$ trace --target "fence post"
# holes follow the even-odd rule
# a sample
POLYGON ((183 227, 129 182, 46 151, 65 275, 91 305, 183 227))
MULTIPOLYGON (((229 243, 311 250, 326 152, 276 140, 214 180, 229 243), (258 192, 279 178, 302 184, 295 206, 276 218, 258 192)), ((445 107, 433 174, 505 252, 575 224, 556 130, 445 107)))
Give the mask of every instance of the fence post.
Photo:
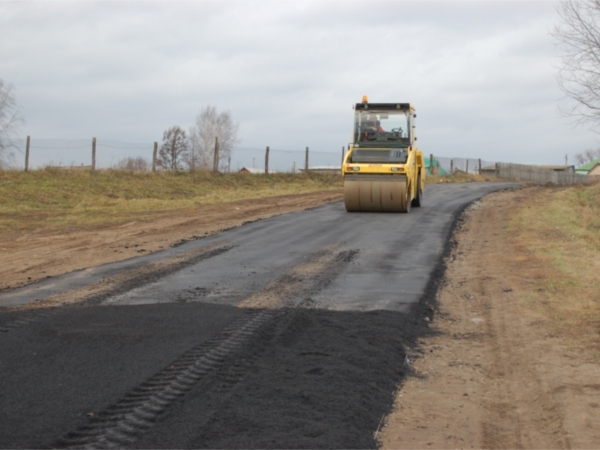
POLYGON ((228 173, 230 173, 231 169, 231 158, 229 155, 228 160, 228 173))
POLYGON ((478 175, 481 175, 482 173, 482 167, 481 160, 479 157, 478 162, 478 175))
POLYGON ((342 151, 341 164, 343 165, 345 153, 345 146, 342 146, 342 151))
POLYGON ((270 152, 269 146, 266 147, 265 158, 265 174, 268 174, 269 166, 269 150, 270 152))
POLYGON ((469 161, 468 158, 466 160, 465 173, 468 174, 469 161))
POLYGON ((213 167, 213 172, 218 172, 219 152, 219 148, 218 137, 216 137, 215 140, 214 156, 213 167))
POLYGON ((93 137, 92 144, 92 170, 95 170, 96 168, 96 137, 93 137))
POLYGON ((27 136, 26 144, 25 163, 25 172, 27 172, 29 167, 29 163, 30 145, 30 136, 27 136))
POLYGON ((157 161, 158 143, 156 142, 154 142, 153 152, 152 163, 152 172, 156 172, 157 168, 157 161))
POLYGON ((309 147, 306 147, 305 156, 305 173, 307 173, 308 175, 309 161, 309 147))
POLYGON ((499 163, 495 163, 495 175, 498 179, 500 175, 499 170, 499 163))
POLYGON ((431 175, 433 175, 433 154, 430 154, 430 158, 429 171, 428 173, 431 175))
POLYGON ((450 175, 452 175, 454 171, 454 166, 453 159, 451 159, 450 164, 450 175))

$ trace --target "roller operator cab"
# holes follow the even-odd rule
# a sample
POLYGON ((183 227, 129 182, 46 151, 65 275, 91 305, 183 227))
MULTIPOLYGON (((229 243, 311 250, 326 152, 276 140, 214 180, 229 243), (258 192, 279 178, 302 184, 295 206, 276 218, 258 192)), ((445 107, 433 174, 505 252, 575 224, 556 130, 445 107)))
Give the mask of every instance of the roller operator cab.
POLYGON ((411 206, 421 206, 423 191, 425 170, 423 156, 416 144, 415 124, 416 112, 410 103, 369 103, 365 95, 362 102, 355 105, 355 118, 351 144, 344 158, 342 169, 344 180, 344 189, 345 207, 348 212, 409 212, 411 206))

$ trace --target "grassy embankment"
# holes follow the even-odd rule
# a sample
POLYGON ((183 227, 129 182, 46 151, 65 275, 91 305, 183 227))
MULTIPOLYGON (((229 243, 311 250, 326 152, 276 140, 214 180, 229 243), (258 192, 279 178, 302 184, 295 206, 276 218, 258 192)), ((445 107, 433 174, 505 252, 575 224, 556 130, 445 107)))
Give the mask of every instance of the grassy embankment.
MULTIPOLYGON (((26 172, 9 170, 0 172, 0 233, 7 233, 40 229, 55 231, 64 228, 80 228, 119 224, 134 220, 143 220, 168 211, 188 210, 201 206, 281 195, 300 194, 325 190, 336 190, 342 188, 341 176, 317 174, 285 174, 255 175, 234 173, 215 175, 209 172, 161 172, 157 173, 108 170, 95 171, 54 168, 26 172)), ((451 182, 492 181, 485 177, 463 174, 455 174, 447 177, 427 176, 426 184, 451 182)))
POLYGON ((528 297, 524 299, 525 306, 541 311, 551 317, 561 331, 571 339, 573 344, 594 348, 597 356, 600 357, 600 184, 583 187, 555 188, 539 190, 539 194, 533 196, 517 207, 516 213, 510 222, 507 230, 515 249, 515 257, 526 263, 531 269, 529 281, 531 285, 528 297))
POLYGON ((340 190, 342 186, 341 177, 332 175, 314 174, 283 174, 255 175, 234 173, 228 174, 213 174, 209 172, 161 172, 157 173, 110 170, 95 171, 60 169, 55 168, 28 172, 16 171, 0 171, 0 234, 39 229, 51 231, 67 228, 85 228, 124 223, 134 219, 141 220, 171 211, 187 210, 203 206, 249 199, 254 199, 280 195, 299 194, 327 190, 340 190))

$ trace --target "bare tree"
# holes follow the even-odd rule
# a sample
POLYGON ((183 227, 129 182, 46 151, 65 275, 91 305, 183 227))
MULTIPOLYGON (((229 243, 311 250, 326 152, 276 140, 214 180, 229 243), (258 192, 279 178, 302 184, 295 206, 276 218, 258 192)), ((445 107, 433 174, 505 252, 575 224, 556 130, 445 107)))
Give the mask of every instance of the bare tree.
POLYGON ((576 105, 567 111, 567 114, 577 117, 580 123, 590 123, 593 128, 600 129, 600 0, 563 0, 558 7, 558 12, 562 20, 561 24, 555 27, 551 33, 556 40, 562 53, 562 64, 558 73, 558 83, 565 94, 575 100, 576 105))
POLYGON ((213 163, 215 143, 216 138, 218 138, 219 144, 219 166, 223 168, 226 167, 228 159, 231 155, 232 148, 238 141, 237 132, 238 134, 239 124, 233 122, 231 115, 229 111, 225 111, 218 113, 216 107, 210 105, 201 109, 196 119, 196 123, 190 130, 190 139, 191 150, 193 155, 195 168, 204 169, 208 169, 213 167, 213 163))
POLYGON ((591 149, 587 149, 584 153, 585 157, 588 162, 593 160, 597 158, 596 157, 597 151, 591 149))
POLYGON ((575 161, 578 166, 585 164, 585 158, 583 154, 582 153, 578 153, 574 155, 574 157, 575 161))
POLYGON ((151 166, 148 160, 140 156, 141 157, 128 157, 121 160, 117 163, 117 168, 123 170, 132 171, 130 172, 140 171, 144 172, 149 171, 151 166))
POLYGON ((575 160, 578 165, 582 165, 600 158, 600 149, 592 150, 593 149, 588 149, 581 153, 579 153, 574 155, 575 160))
POLYGON ((170 170, 181 170, 188 154, 188 142, 185 131, 178 126, 173 126, 164 132, 163 137, 163 142, 159 151, 158 159, 158 163, 160 167, 170 170))
POLYGON ((11 84, 7 84, 0 78, 0 167, 9 163, 13 157, 12 149, 15 148, 15 139, 18 126, 25 122, 17 105, 15 97, 13 92, 15 87, 11 84))

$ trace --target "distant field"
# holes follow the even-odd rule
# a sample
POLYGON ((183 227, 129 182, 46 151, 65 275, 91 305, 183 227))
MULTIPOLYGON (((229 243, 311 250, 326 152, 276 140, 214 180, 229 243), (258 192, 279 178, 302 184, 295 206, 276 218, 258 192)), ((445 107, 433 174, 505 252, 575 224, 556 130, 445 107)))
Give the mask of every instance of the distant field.
POLYGON ((600 184, 582 187, 540 189, 524 203, 516 206, 517 212, 508 229, 517 252, 517 257, 525 260, 532 271, 530 298, 524 299, 530 307, 543 312, 555 320, 560 329, 571 337, 574 343, 594 347, 600 356, 600 236, 600 184))
POLYGON ((210 172, 133 172, 118 170, 74 170, 53 168, 30 172, 16 171, 0 171, 0 233, 38 229, 56 230, 65 227, 83 227, 123 223, 133 219, 139 220, 152 213, 191 209, 204 205, 224 203, 240 200, 341 189, 342 183, 340 176, 324 174, 277 174, 263 175, 232 173, 228 174, 214 174, 210 172))

